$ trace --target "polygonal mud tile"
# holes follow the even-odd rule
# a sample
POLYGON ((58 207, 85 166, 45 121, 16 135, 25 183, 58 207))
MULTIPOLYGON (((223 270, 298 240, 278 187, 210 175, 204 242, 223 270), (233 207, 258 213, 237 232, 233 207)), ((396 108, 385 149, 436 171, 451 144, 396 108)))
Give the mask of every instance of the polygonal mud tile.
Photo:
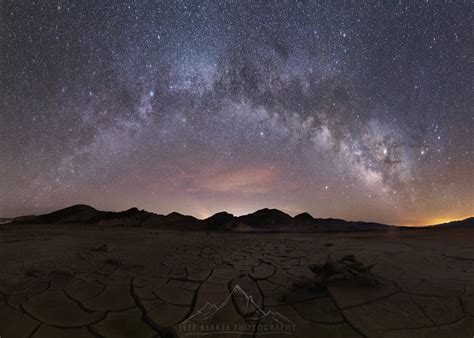
POLYGON ((56 269, 52 271, 51 271, 49 275, 51 279, 51 288, 63 289, 63 288, 77 284, 82 282, 83 281, 75 277, 73 272, 69 270, 65 269, 56 269))
POLYGON ((27 301, 28 297, 27 295, 15 295, 11 296, 7 296, 7 303, 12 307, 18 310, 22 309, 21 308, 22 303, 23 304, 27 301))
POLYGON ((220 279, 229 281, 233 278, 237 277, 240 273, 240 271, 232 267, 219 267, 214 269, 211 277, 216 277, 220 279))
POLYGON ((200 286, 201 284, 197 282, 193 282, 187 281, 182 287, 187 290, 192 291, 193 291, 197 290, 200 286))
POLYGON ((154 290, 156 296, 171 304, 180 305, 189 305, 192 303, 194 296, 194 292, 182 288, 174 287, 170 285, 166 285, 161 288, 157 290, 154 290))
POLYGON ((29 314, 47 324, 63 327, 75 327, 89 324, 99 320, 103 317, 104 314, 100 312, 87 312, 80 308, 78 304, 67 296, 63 291, 57 290, 49 290, 40 294, 30 297, 23 307, 29 314))
POLYGON ((141 299, 146 300, 152 300, 157 298, 157 297, 154 293, 152 288, 148 285, 147 286, 141 287, 133 287, 133 291, 136 296, 141 299))
POLYGON ((460 337, 458 338, 467 337, 471 337, 474 330, 474 318, 470 317, 467 317, 455 323, 448 325, 428 327, 429 328, 411 329, 402 330, 384 331, 380 331, 375 334, 378 336, 382 336, 385 338, 401 338, 410 337, 431 338, 460 337))
POLYGON ((41 270, 35 267, 36 268, 27 269, 25 272, 25 276, 28 277, 32 278, 37 281, 49 282, 52 278, 48 270, 50 269, 45 269, 41 270))
POLYGON ((249 274, 252 272, 252 266, 247 266, 239 264, 234 264, 234 268, 238 270, 240 273, 249 274))
POLYGON ((215 264, 217 265, 221 265, 223 263, 222 260, 222 256, 217 254, 213 254, 215 255, 212 255, 212 258, 215 264))
POLYGON ((472 316, 474 316, 474 294, 471 294, 463 296, 461 298, 465 311, 471 315, 472 316))
POLYGON ((110 243, 104 243, 91 249, 92 252, 101 253, 105 253, 113 251, 112 246, 110 243))
POLYGON ((385 297, 398 291, 397 287, 390 283, 379 283, 375 285, 363 285, 351 280, 342 280, 331 282, 326 286, 340 308, 350 307, 369 302, 379 298, 385 297))
POLYGON ((170 278, 179 279, 185 279, 187 275, 187 272, 185 268, 180 266, 174 266, 173 265, 172 270, 169 275, 170 278))
POLYGON ((272 264, 264 263, 259 264, 261 265, 255 266, 253 268, 251 274, 252 278, 257 279, 265 279, 271 276, 272 276, 276 269, 275 268, 272 264))
POLYGON ((93 270, 93 268, 86 260, 81 258, 81 259, 70 262, 66 265, 63 267, 77 273, 84 273, 89 272, 93 270))
POLYGON ((93 298, 91 298, 84 302, 84 305, 93 310, 98 310, 117 311, 129 309, 136 306, 135 302, 131 295, 130 290, 130 286, 120 285, 107 285, 104 291, 97 296, 93 298))
POLYGON ((129 274, 132 276, 137 277, 144 275, 146 275, 148 271, 147 270, 143 265, 135 264, 125 264, 124 269, 129 274))
POLYGON ((465 295, 474 295, 474 282, 467 282, 465 285, 465 295))
POLYGON ((315 276, 314 275, 308 267, 304 266, 300 266, 296 267, 293 267, 286 270, 287 273, 297 278, 312 278, 315 276))
POLYGON ((142 315, 141 310, 135 309, 125 311, 116 313, 108 313, 105 319, 97 324, 93 325, 93 330, 100 335, 106 337, 121 337, 125 338, 134 337, 152 337, 156 335, 156 332, 141 319, 142 315))
POLYGON ((102 284, 94 280, 95 281, 88 281, 78 284, 66 288, 66 292, 72 297, 80 301, 83 301, 94 297, 101 293, 105 289, 105 285, 102 284))
POLYGON ((90 332, 86 327, 78 328, 59 328, 43 324, 39 328, 34 334, 32 338, 87 338, 93 338, 96 336, 90 332))
POLYGON ((161 260, 158 262, 150 262, 151 265, 150 270, 150 274, 154 276, 160 276, 165 277, 163 276, 168 276, 170 272, 171 272, 169 268, 164 265, 161 261, 161 260))
POLYGON ((459 258, 463 260, 474 260, 474 249, 472 248, 455 248, 457 249, 446 250, 444 253, 446 256, 451 257, 459 258))
POLYGON ((325 297, 329 294, 324 290, 320 291, 314 291, 308 288, 287 288, 282 295, 281 299, 284 304, 292 304, 312 299, 325 297))
POLYGON ((171 279, 169 280, 168 280, 167 284, 174 287, 182 288, 186 283, 186 281, 184 280, 179 280, 171 279))
POLYGON ((389 280, 394 280, 400 288, 403 291, 409 293, 412 291, 417 290, 422 282, 424 281, 424 277, 420 277, 419 275, 411 273, 407 274, 402 275, 404 276, 398 277, 393 277, 389 280))
POLYGON ((159 299, 156 299, 152 300, 139 300, 139 303, 142 308, 146 311, 150 311, 159 305, 165 303, 163 300, 159 299))
POLYGON ((253 257, 248 255, 249 256, 246 256, 244 261, 244 265, 252 267, 257 265, 259 264, 259 260, 253 257))
POLYGON ((188 274, 187 279, 188 279, 192 281, 203 281, 210 275, 212 271, 211 268, 189 268, 188 266, 188 274))
POLYGON ((450 279, 441 279, 431 280, 425 279, 419 284, 415 287, 406 291, 413 294, 426 295, 433 295, 446 297, 450 296, 455 297, 461 296, 464 292, 465 283, 463 281, 459 281, 450 279))
POLYGON ((266 280, 258 280, 257 283, 260 289, 263 294, 264 300, 264 306, 274 306, 279 305, 284 303, 283 296, 287 290, 279 285, 270 282, 266 280))
POLYGON ((260 261, 264 260, 265 258, 263 254, 259 252, 252 252, 252 256, 256 259, 260 261))
POLYGON ((455 297, 446 297, 426 296, 422 296, 414 295, 412 296, 415 301, 423 310, 426 315, 434 322, 438 325, 444 325, 456 322, 457 321, 464 317, 462 306, 459 298, 455 297))
POLYGON ((281 268, 285 268, 286 269, 294 267, 299 265, 299 259, 298 259, 292 258, 294 259, 286 259, 282 260, 275 264, 276 265, 281 268))
POLYGON ((412 300, 408 294, 402 293, 398 293, 385 298, 377 300, 365 305, 362 305, 343 310, 343 312, 348 321, 360 331, 369 336, 373 335, 375 331, 394 329, 401 329, 416 328, 432 326, 432 323, 412 300))
POLYGON ((215 284, 209 282, 209 281, 205 281, 199 289, 199 293, 202 294, 216 294, 227 293, 229 292, 228 288, 228 284, 215 284))
POLYGON ((222 278, 212 275, 207 278, 206 282, 213 284, 222 285, 228 285, 228 284, 232 278, 226 279, 228 278, 222 278))
POLYGON ((152 322, 159 326, 167 327, 172 326, 176 324, 185 319, 188 314, 189 310, 189 306, 181 306, 165 303, 157 304, 150 311, 146 312, 145 316, 152 322))
POLYGON ((318 337, 337 338, 341 337, 348 338, 359 338, 364 337, 347 323, 333 324, 329 325, 321 324, 317 324, 317 327, 313 324, 307 324, 308 322, 304 324, 299 324, 299 321, 295 321, 295 336, 306 337, 318 337))
POLYGON ((149 276, 147 276, 141 275, 143 276, 134 277, 133 280, 133 286, 139 287, 143 287, 144 286, 149 285, 149 276))
POLYGON ((0 300, 0 337, 29 337, 34 330, 41 323, 20 311, 12 309, 5 304, 0 300))
POLYGON ((299 260, 299 265, 306 267, 310 265, 312 261, 309 258, 305 257, 300 257, 299 260))
POLYGON ((149 285, 150 285, 152 289, 157 290, 161 288, 165 285, 166 285, 169 279, 166 277, 162 277, 154 276, 148 278, 149 285))
POLYGON ((113 259, 110 260, 111 264, 105 264, 100 268, 95 271, 101 275, 102 275, 102 277, 111 275, 114 272, 120 267, 118 266, 116 266, 120 263, 113 259))
POLYGON ((301 316, 307 320, 319 323, 336 323, 343 322, 344 319, 337 307, 332 298, 328 297, 323 297, 296 303, 292 305, 301 316))
POLYGON ((5 280, 0 280, 0 291, 7 295, 12 295, 35 294, 40 293, 44 291, 49 288, 49 281, 42 281, 32 278, 26 277, 23 275, 16 275, 12 276, 5 280))
POLYGON ((122 269, 117 269, 108 275, 99 279, 100 282, 105 284, 124 285, 129 285, 131 281, 132 277, 132 276, 127 273, 122 269))
MULTIPOLYGON (((382 263, 381 263, 374 265, 371 271, 374 275, 382 277, 389 280, 397 280, 397 282, 403 277, 401 272, 399 268, 395 266, 388 264, 383 264, 383 259, 382 261, 381 259, 382 263)), ((419 279, 421 283, 421 277, 413 274, 408 279, 408 281, 415 281, 419 279)))
POLYGON ((92 272, 78 273, 76 276, 82 280, 87 281, 94 281, 99 280, 99 279, 104 277, 104 275, 99 273, 95 271, 90 271, 92 272))
POLYGON ((274 284, 278 284, 286 288, 292 286, 295 281, 297 281, 297 278, 288 274, 284 269, 278 268, 274 273, 273 275, 266 279, 274 284))

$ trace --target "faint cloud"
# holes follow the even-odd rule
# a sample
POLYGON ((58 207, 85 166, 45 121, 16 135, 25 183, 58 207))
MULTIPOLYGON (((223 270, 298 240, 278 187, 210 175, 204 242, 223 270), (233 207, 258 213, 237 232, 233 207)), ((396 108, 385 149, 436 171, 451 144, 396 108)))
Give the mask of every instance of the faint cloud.
POLYGON ((240 169, 218 173, 210 174, 212 175, 204 174, 197 178, 196 184, 199 189, 215 192, 229 193, 256 194, 267 193, 275 190, 276 182, 281 176, 280 171, 275 169, 245 167, 240 169))

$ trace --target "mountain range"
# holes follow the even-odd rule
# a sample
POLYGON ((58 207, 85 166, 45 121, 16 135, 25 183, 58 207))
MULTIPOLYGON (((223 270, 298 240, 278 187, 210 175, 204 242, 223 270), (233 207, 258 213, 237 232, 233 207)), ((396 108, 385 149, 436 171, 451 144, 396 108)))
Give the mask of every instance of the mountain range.
MULTIPOLYGON (((250 214, 242 216, 235 216, 226 212, 221 212, 202 220, 175 212, 165 215, 157 214, 134 208, 119 212, 101 211, 87 205, 76 205, 46 214, 35 216, 24 216, 11 219, 1 219, 0 224, 86 224, 106 226, 111 225, 135 227, 154 228, 166 230, 224 231, 245 232, 324 232, 390 230, 395 230, 403 228, 391 225, 370 222, 350 221, 328 218, 315 218, 307 213, 302 213, 293 217, 277 209, 262 209, 250 214)), ((474 226, 474 216, 465 220, 435 225, 439 227, 451 227, 474 226)))

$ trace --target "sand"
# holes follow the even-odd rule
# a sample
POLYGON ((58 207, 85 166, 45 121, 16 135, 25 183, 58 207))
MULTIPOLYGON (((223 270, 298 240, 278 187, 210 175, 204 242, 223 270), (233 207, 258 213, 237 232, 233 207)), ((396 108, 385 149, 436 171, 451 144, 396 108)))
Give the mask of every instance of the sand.
POLYGON ((240 336, 291 337, 473 337, 474 331, 474 229, 441 229, 395 233, 283 234, 165 233, 148 229, 111 227, 105 228, 81 226, 14 226, 2 225, 0 231, 0 337, 136 337, 187 336, 236 337, 240 336), (325 290, 318 291, 294 288, 295 281, 314 278, 309 265, 339 259, 345 255, 353 255, 367 266, 373 265, 371 271, 377 280, 376 285, 365 285, 345 279, 328 281, 325 290))

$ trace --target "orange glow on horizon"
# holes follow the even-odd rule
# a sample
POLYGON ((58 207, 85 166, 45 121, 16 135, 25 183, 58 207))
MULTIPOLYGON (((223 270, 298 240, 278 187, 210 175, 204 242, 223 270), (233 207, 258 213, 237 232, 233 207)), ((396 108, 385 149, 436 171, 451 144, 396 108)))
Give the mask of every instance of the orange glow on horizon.
POLYGON ((424 221, 420 221, 420 223, 411 223, 403 224, 403 226, 414 226, 412 227, 427 226, 434 225, 459 221, 472 217, 474 217, 474 215, 472 215, 466 214, 468 215, 458 216, 443 216, 432 218, 429 219, 424 221))

